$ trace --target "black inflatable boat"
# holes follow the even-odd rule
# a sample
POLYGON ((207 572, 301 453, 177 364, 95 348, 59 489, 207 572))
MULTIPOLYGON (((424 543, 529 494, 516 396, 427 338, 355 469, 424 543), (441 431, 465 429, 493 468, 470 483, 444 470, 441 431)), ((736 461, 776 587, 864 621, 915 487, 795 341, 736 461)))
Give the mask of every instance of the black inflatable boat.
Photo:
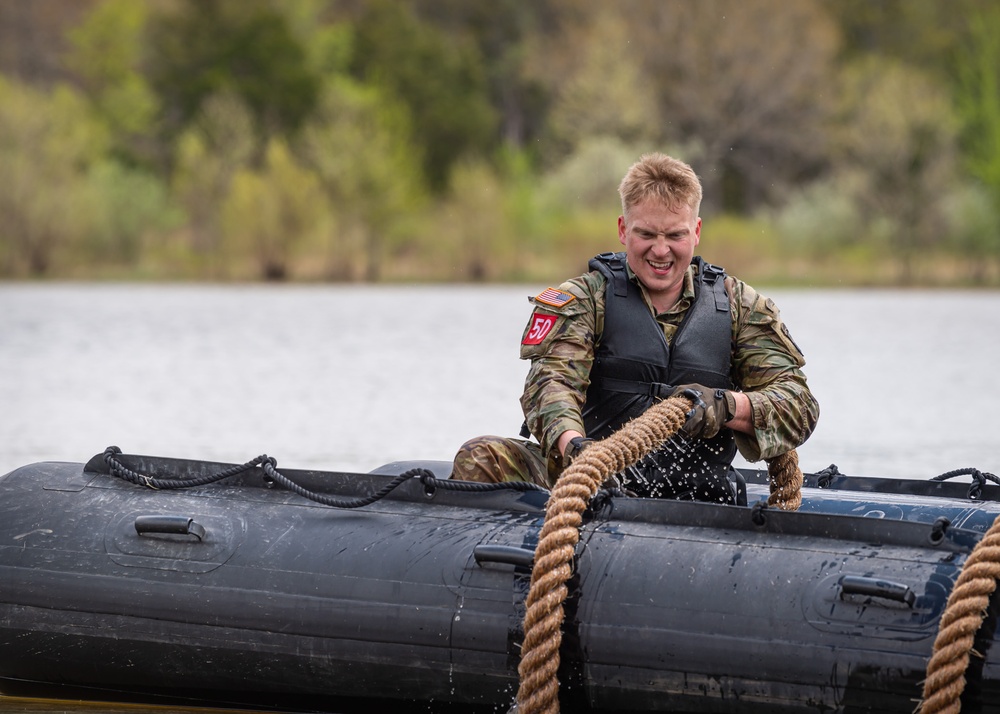
MULTIPOLYGON (((122 454, 111 448, 85 464, 38 462, 0 477, 0 693, 321 711, 508 711, 516 695, 524 603, 548 491, 473 486, 447 481, 450 462, 396 462, 365 474, 277 469, 267 458, 243 466, 122 454)), ((560 692, 564 711, 781 712, 913 712, 946 601, 969 554, 1000 514, 1000 488, 992 475, 970 470, 972 481, 851 478, 831 469, 806 476, 801 510, 787 513, 760 507, 767 497, 766 474, 745 470, 747 507, 631 498, 601 491, 585 515, 570 585, 561 651, 560 692)), ((961 710, 1000 713, 1000 648, 996 647, 1000 598, 995 591, 977 637, 961 710)))

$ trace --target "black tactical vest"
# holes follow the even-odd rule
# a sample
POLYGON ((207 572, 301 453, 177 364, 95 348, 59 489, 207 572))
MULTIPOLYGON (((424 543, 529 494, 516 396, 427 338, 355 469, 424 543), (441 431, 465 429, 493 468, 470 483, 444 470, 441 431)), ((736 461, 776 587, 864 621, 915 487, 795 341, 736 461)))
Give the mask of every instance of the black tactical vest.
MULTIPOLYGON (((695 383, 712 388, 731 389, 732 316, 724 284, 725 271, 696 257, 695 298, 669 345, 662 329, 642 297, 639 286, 629 281, 625 265, 625 253, 604 253, 590 260, 589 269, 600 271, 606 278, 604 331, 600 338, 590 376, 591 380, 582 414, 587 436, 596 439, 605 438, 628 421, 640 415, 658 400, 668 397, 675 385, 695 383)), ((699 471, 725 478, 736 452, 735 441, 730 429, 722 429, 715 438, 695 441, 686 448, 683 459, 689 471, 695 463, 699 471)), ((676 450, 668 448, 656 453, 656 461, 662 469, 675 468, 676 450)))

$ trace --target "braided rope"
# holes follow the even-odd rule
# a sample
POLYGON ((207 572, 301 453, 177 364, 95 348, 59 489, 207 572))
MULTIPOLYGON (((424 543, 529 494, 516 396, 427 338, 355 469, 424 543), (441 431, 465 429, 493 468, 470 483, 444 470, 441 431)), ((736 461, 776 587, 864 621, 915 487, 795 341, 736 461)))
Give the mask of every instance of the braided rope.
POLYGON ((798 454, 794 449, 767 461, 770 485, 769 506, 775 506, 780 509, 793 511, 798 510, 801 504, 801 489, 803 481, 803 475, 799 466, 798 454))
POLYGON ((967 559, 948 599, 927 669, 922 698, 917 710, 921 714, 957 714, 961 709, 960 698, 965 688, 965 673, 968 667, 976 633, 980 628, 1000 576, 1000 517, 998 517, 967 559))
POLYGON ((524 639, 519 667, 520 685, 517 695, 518 714, 555 713, 559 711, 557 674, 564 616, 563 604, 568 594, 566 584, 572 573, 571 567, 584 509, 605 480, 635 463, 672 437, 684 422, 686 413, 691 407, 690 401, 682 398, 672 398, 660 402, 604 440, 594 442, 573 461, 561 475, 553 489, 547 505, 545 520, 536 551, 524 621, 524 639))
MULTIPOLYGON (((561 629, 564 617, 563 605, 568 594, 566 583, 572 575, 571 565, 578 542, 583 512, 604 481, 656 450, 679 431, 691 406, 690 399, 675 397, 658 403, 605 439, 592 443, 561 474, 549 498, 545 519, 536 550, 524 621, 524 639, 519 667, 520 684, 515 707, 519 714, 557 714, 559 710, 557 673, 560 662, 561 629)), ((793 452, 769 461, 774 506, 793 511, 801 502, 802 474, 799 470, 797 454, 793 452)))

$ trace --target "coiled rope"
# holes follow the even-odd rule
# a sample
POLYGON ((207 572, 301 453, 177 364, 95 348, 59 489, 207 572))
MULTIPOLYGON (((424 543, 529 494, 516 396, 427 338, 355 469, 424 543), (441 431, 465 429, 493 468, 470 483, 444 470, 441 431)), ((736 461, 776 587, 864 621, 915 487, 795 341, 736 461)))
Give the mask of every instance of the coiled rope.
MULTIPOLYGON (((680 430, 693 403, 686 397, 673 397, 657 403, 613 434, 588 446, 563 472, 552 490, 535 555, 524 621, 524 639, 519 667, 520 684, 516 699, 517 714, 554 714, 559 711, 557 671, 559 667, 564 605, 568 592, 566 583, 571 576, 573 560, 584 510, 605 481, 660 447, 680 430)), ((782 509, 795 509, 801 502, 802 473, 798 470, 798 459, 794 451, 768 462, 772 493, 768 502, 782 509)))
POLYGON ((966 685, 965 674, 970 662, 975 637, 982 624, 1000 576, 1000 517, 998 517, 967 559, 948 599, 934 644, 924 683, 922 698, 917 710, 921 714, 957 714, 961 709, 960 699, 966 685))

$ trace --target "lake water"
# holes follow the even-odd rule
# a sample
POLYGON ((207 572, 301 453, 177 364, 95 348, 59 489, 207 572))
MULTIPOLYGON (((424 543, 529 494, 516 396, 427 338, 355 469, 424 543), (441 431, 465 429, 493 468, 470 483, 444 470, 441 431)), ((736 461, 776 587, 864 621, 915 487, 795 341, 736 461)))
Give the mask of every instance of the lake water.
MULTIPOLYGON (((242 463, 264 452, 277 458, 280 467, 367 471, 385 462, 402 459, 450 459, 464 439, 484 433, 516 435, 522 419, 518 401, 527 365, 518 359, 518 342, 531 309, 525 299, 546 286, 239 286, 39 284, 0 284, 0 473, 39 460, 85 461, 113 443, 128 452, 242 463)), ((777 301, 792 334, 808 358, 806 372, 823 411, 816 433, 798 452, 803 470, 815 471, 834 463, 846 474, 924 478, 970 466, 994 473, 1000 468, 994 411, 1000 398, 1000 292, 763 291, 777 301)), ((96 711, 90 708, 5 700, 2 711, 96 711)))
MULTIPOLYGON (((546 286, 221 286, 45 284, 0 284, 0 473, 37 460, 84 461, 113 443, 128 452, 242 462, 266 452, 286 467, 367 471, 387 461, 411 458, 450 459, 463 440, 478 434, 516 435, 522 418, 518 401, 527 365, 518 359, 518 343, 530 310, 526 297, 546 286)), ((792 334, 807 356, 806 374, 821 405, 819 428, 799 452, 802 467, 813 472, 835 462, 843 473, 924 478, 957 468, 972 467, 995 473, 1000 467, 993 410, 1000 399, 1000 293, 907 291, 763 291, 777 301, 792 334)))

